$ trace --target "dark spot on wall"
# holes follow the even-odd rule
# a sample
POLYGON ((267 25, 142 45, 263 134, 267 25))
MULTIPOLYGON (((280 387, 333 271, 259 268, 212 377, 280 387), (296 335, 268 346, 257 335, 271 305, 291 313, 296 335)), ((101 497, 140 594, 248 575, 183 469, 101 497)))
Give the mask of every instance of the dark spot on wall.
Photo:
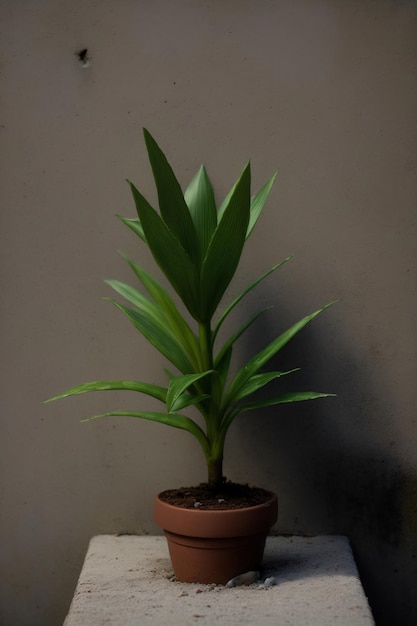
POLYGON ((88 48, 83 48, 75 53, 83 67, 87 67, 89 65, 90 59, 88 53, 88 48))

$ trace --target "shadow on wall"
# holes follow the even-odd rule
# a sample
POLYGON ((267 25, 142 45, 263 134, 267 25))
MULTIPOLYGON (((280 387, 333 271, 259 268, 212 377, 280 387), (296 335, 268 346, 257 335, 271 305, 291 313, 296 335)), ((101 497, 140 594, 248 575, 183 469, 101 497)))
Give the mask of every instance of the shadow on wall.
MULTIPOLYGON (((395 413, 390 396, 390 387, 383 375, 379 376, 378 388, 358 359, 347 347, 339 330, 329 334, 329 317, 321 325, 316 320, 289 344, 271 365, 271 369, 284 370, 300 365, 302 371, 281 381, 286 388, 335 392, 338 397, 290 405, 284 405, 265 411, 263 415, 238 418, 234 426, 240 454, 254 462, 253 447, 262 451, 262 465, 273 467, 275 473, 271 487, 277 490, 281 504, 278 532, 309 534, 345 534, 350 539, 362 581, 378 626, 390 626, 395 622, 407 626, 417 623, 417 597, 414 592, 417 587, 417 476, 409 471, 394 454, 394 442, 389 440, 395 413), (325 333, 321 342, 320 332, 325 333)), ((274 337, 275 330, 263 320, 262 331, 251 342, 241 346, 249 358, 253 353, 253 345, 261 347, 274 337)), ((287 328, 300 317, 288 311, 280 321, 280 327, 287 328)))

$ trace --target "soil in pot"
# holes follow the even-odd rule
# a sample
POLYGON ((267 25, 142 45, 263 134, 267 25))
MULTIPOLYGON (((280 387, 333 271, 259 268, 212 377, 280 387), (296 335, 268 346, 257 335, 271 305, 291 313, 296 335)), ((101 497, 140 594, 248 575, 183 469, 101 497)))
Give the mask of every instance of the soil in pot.
POLYGON ((202 510, 218 510, 237 509, 250 507, 262 504, 270 499, 271 493, 261 488, 251 487, 246 484, 239 484, 230 482, 226 482, 220 487, 214 487, 206 483, 191 487, 182 487, 178 489, 167 490, 159 494, 159 498, 168 504, 179 507, 189 509, 199 508, 202 510))

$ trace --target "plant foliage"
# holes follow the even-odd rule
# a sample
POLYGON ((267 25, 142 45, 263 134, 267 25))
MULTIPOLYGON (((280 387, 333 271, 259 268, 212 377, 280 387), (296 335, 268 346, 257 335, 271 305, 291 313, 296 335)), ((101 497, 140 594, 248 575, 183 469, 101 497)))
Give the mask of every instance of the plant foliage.
POLYGON ((213 189, 205 169, 201 167, 184 193, 164 154, 148 131, 144 129, 144 137, 158 195, 159 212, 152 207, 132 182, 128 180, 137 211, 136 219, 119 217, 149 248, 156 262, 185 306, 194 322, 191 326, 166 289, 146 271, 124 255, 139 284, 139 289, 115 280, 106 281, 128 305, 111 300, 134 326, 177 370, 177 374, 167 373, 168 379, 165 387, 134 381, 103 381, 84 383, 51 398, 47 402, 69 396, 93 391, 114 390, 130 390, 151 396, 164 404, 164 411, 115 411, 91 417, 83 422, 105 416, 128 416, 151 420, 188 431, 198 440, 206 457, 209 483, 222 482, 222 465, 225 439, 230 425, 240 413, 278 404, 312 399, 334 395, 309 391, 284 393, 260 400, 256 393, 277 379, 298 370, 268 371, 262 370, 282 348, 311 321, 332 304, 328 304, 299 321, 268 344, 230 377, 229 370, 234 344, 265 310, 260 311, 241 326, 220 346, 216 340, 221 326, 238 303, 262 281, 291 258, 286 258, 254 281, 221 312, 216 312, 239 263, 244 245, 263 210, 276 175, 272 176, 255 196, 251 198, 251 171, 248 163, 222 204, 217 209, 213 189), (193 405, 204 418, 204 428, 180 411, 193 405))

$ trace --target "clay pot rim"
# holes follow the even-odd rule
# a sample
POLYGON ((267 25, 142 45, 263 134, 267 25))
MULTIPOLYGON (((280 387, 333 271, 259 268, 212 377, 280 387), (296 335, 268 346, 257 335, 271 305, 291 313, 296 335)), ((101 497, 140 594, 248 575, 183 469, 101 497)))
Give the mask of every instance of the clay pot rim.
POLYGON ((248 534, 254 534, 266 531, 276 523, 278 508, 278 499, 276 494, 269 491, 270 497, 266 502, 243 508, 214 510, 190 509, 169 504, 160 499, 158 494, 155 499, 155 521, 162 528, 172 533, 197 537, 223 537, 242 536, 248 534))

